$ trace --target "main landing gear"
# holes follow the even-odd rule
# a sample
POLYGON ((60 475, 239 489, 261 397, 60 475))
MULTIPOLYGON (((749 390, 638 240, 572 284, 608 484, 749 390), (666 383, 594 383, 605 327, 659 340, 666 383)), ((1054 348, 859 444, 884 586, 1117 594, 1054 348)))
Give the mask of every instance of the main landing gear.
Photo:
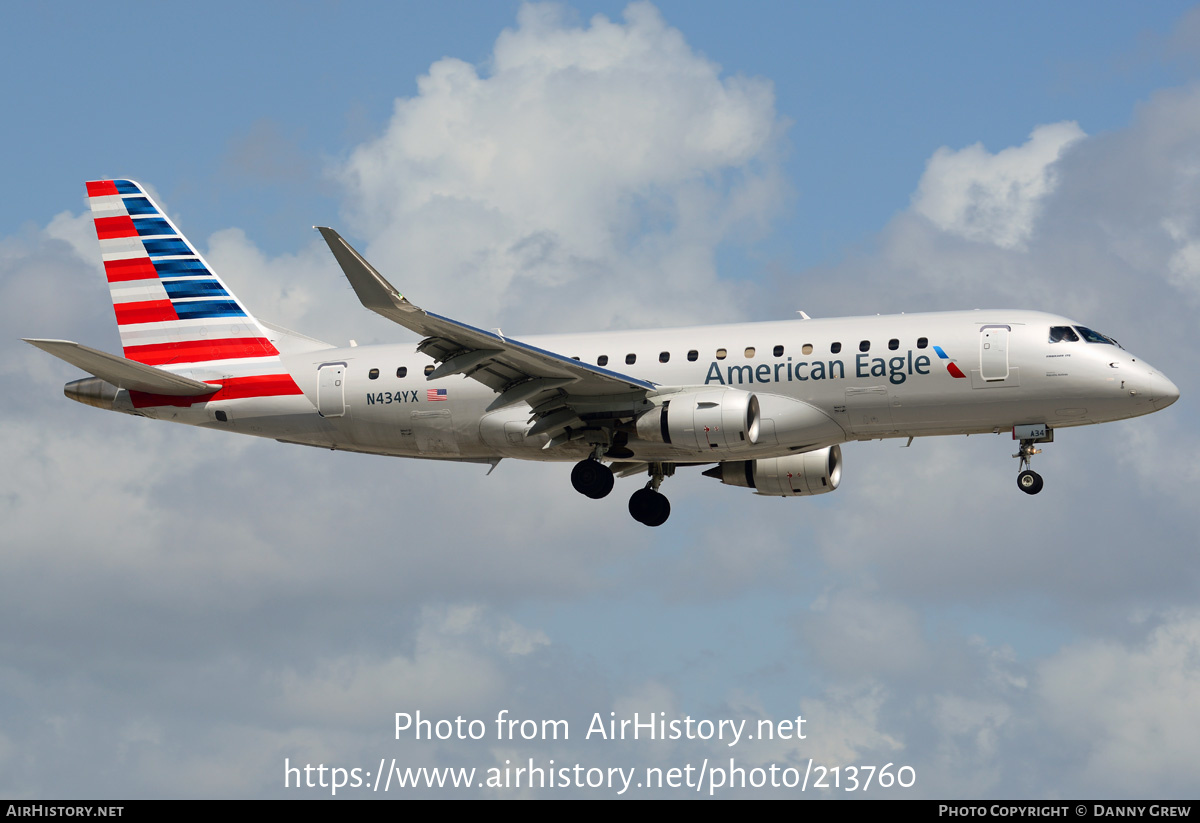
MULTIPOLYGON (((648 526, 655 527, 664 524, 670 515, 670 501, 658 489, 664 478, 674 473, 674 464, 652 463, 649 468, 650 480, 645 487, 635 492, 630 498, 628 507, 631 515, 635 520, 648 526)), ((575 490, 592 499, 603 499, 612 491, 615 479, 611 470, 600 461, 600 454, 581 461, 574 466, 571 477, 575 490)))
POLYGON ((672 475, 674 471, 674 464, 652 463, 649 468, 650 480, 644 488, 637 491, 631 496, 628 507, 632 517, 647 526, 656 527, 666 522, 671 512, 669 500, 657 490, 665 477, 672 475))
POLYGON ((1042 489, 1044 484, 1043 479, 1040 475, 1029 468, 1032 456, 1041 453, 1040 449, 1035 448, 1035 440, 1029 439, 1021 440, 1018 454, 1013 455, 1014 458, 1019 458, 1021 462, 1021 470, 1017 477, 1017 486, 1021 491, 1031 495, 1039 493, 1042 489))
POLYGON ((571 473, 572 484, 576 491, 592 499, 600 499, 605 497, 612 491, 615 480, 611 470, 596 458, 588 458, 576 464, 571 473))

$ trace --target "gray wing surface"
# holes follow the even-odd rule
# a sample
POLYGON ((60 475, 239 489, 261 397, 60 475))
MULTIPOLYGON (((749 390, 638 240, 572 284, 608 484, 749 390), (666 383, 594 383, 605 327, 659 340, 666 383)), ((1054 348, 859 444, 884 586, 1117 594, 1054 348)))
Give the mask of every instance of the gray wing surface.
POLYGON ((428 375, 429 381, 459 373, 476 380, 499 394, 487 409, 493 410, 524 401, 530 405, 538 419, 528 434, 557 433, 579 423, 579 416, 638 406, 656 384, 595 366, 426 311, 409 301, 332 228, 316 227, 324 238, 363 306, 423 336, 417 350, 432 357, 439 365, 428 375))

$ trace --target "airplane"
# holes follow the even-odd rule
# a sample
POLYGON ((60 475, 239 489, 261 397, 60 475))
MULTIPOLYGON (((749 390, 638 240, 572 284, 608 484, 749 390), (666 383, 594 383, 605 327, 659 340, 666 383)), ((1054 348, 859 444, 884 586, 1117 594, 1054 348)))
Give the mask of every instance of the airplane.
POLYGON ((1018 489, 1034 495, 1044 487, 1030 460, 1061 429, 1146 415, 1175 403, 1180 391, 1165 375, 1123 349, 1114 339, 1062 316, 1029 310, 981 310, 822 319, 798 319, 701 327, 512 338, 426 311, 408 300, 332 228, 316 227, 363 305, 420 336, 419 343, 339 347, 255 318, 138 182, 115 178, 85 184, 123 347, 123 358, 66 340, 26 339, 29 343, 93 375, 65 384, 66 397, 102 409, 336 450, 490 465, 489 474, 503 458, 574 462, 572 486, 590 499, 605 498, 619 477, 647 476, 627 504, 633 519, 653 528, 668 520, 671 505, 659 488, 680 467, 709 467, 702 475, 763 495, 789 497, 823 494, 839 488, 842 442, 982 433, 1009 434, 1018 443, 1018 489))

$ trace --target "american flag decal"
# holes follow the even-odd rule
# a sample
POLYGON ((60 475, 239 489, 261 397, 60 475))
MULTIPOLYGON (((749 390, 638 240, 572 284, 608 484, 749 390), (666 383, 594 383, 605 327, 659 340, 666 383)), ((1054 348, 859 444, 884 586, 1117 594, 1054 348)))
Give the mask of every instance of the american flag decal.
POLYGON ((427 401, 444 401, 448 399, 446 389, 427 389, 427 401))

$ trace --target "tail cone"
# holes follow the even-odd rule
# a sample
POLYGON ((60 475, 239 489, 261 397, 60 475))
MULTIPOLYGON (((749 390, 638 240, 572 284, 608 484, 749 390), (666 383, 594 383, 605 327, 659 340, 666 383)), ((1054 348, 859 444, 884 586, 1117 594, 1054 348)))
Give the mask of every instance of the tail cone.
POLYGON ((64 387, 64 393, 66 397, 84 404, 107 410, 113 410, 118 388, 107 382, 97 377, 89 377, 67 383, 64 387))

